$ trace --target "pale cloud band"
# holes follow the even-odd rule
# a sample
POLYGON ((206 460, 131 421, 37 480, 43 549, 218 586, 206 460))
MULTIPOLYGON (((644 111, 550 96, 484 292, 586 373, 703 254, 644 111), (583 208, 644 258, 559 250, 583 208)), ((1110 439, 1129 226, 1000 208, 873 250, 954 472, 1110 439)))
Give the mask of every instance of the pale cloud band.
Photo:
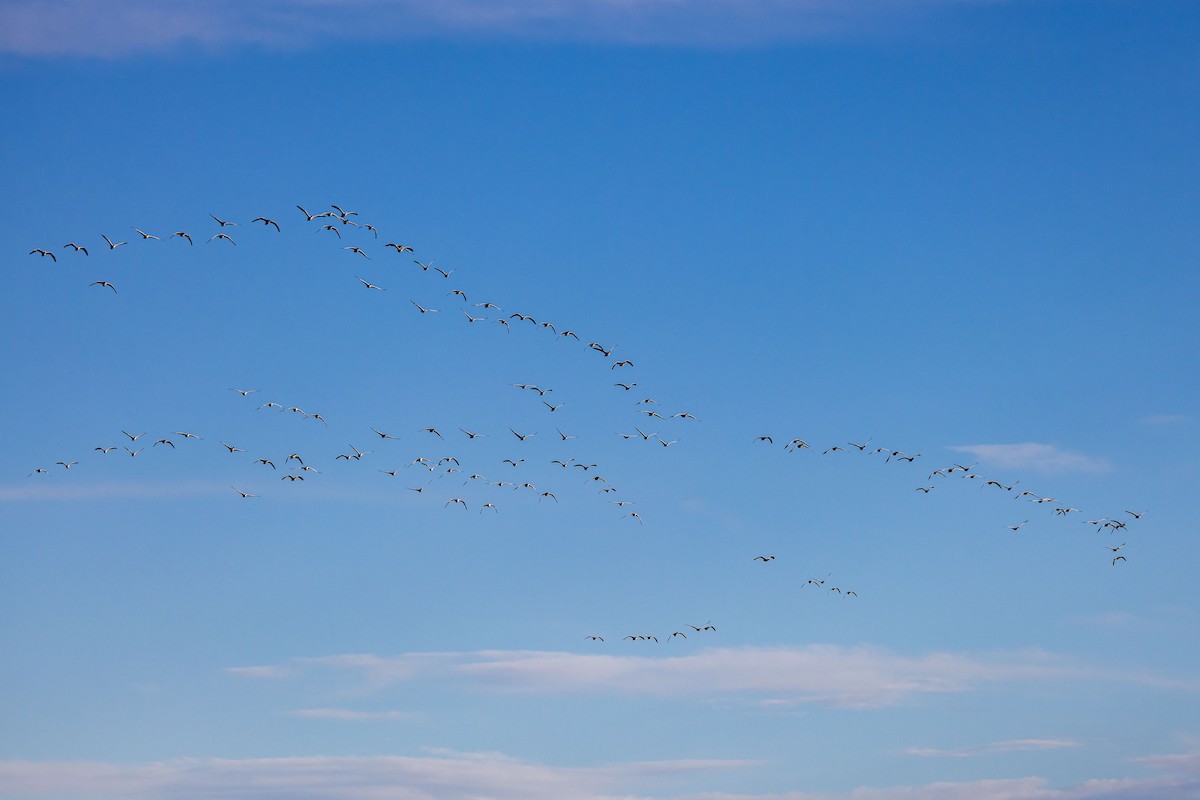
POLYGON ((885 30, 937 7, 993 4, 1004 0, 683 0, 363 0, 208 0, 200 4, 189 0, 0 0, 0 52, 39 57, 116 57, 141 53, 162 53, 188 46, 209 50, 248 46, 295 48, 339 41, 375 41, 408 42, 416 38, 467 38, 605 42, 625 44, 724 47, 806 41, 857 32, 885 30))
POLYGON ((1064 450, 1049 444, 1028 442, 1011 444, 979 444, 955 446, 951 450, 970 454, 983 465, 1000 468, 1027 469, 1046 474, 1079 473, 1104 473, 1111 469, 1109 462, 1103 459, 1064 450))
POLYGON ((1073 740, 1059 739, 1019 739, 994 742, 982 745, 948 749, 926 748, 910 748, 905 751, 908 755, 928 757, 945 757, 962 758, 980 756, 996 753, 1012 752, 1058 750, 1079 747, 1080 743, 1073 740))
POLYGON ((1065 663, 1061 658, 1037 650, 978 654, 939 652, 905 656, 880 647, 862 645, 852 647, 818 644, 799 647, 758 647, 712 648, 675 656, 610 655, 546 651, 482 651, 467 653, 414 653, 389 656, 354 654, 296 659, 286 664, 227 668, 229 674, 253 679, 310 680, 323 684, 351 684, 369 692, 414 680, 436 680, 478 691, 553 694, 635 695, 673 698, 737 698, 768 709, 807 705, 866 709, 896 705, 923 695, 970 691, 1011 682, 1096 679, 1193 690, 1197 687, 1146 674, 1116 674, 1065 663))
POLYGON ((735 775, 762 764, 748 760, 694 759, 637 762, 593 767, 554 766, 527 762, 499 753, 467 753, 431 749, 421 756, 330 757, 319 756, 260 759, 188 759, 129 765, 94 762, 0 761, 0 798, 50 798, 66 796, 97 799, 181 800, 198 797, 221 797, 227 800, 262 800, 266 798, 321 798, 327 800, 460 800, 485 797, 500 800, 614 800, 625 798, 689 800, 1136 800, 1178 800, 1200 796, 1200 782, 1196 777, 1200 754, 1150 756, 1139 761, 1166 773, 1147 778, 1095 779, 1056 789, 1040 776, 879 788, 861 787, 845 792, 810 792, 799 790, 773 794, 689 793, 683 787, 703 775, 723 772, 735 775))

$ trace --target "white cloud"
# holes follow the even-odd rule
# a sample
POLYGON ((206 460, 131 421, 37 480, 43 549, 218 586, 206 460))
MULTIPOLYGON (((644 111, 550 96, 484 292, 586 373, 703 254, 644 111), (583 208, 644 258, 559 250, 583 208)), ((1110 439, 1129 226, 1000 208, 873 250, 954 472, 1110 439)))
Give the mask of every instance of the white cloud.
POLYGON ((1191 416, 1182 414, 1157 414, 1147 416, 1139 420, 1140 424, 1152 426, 1166 426, 1179 425, 1191 422, 1193 418, 1191 416))
POLYGON ((393 710, 387 711, 360 711, 337 708, 312 708, 310 709, 300 709, 290 712, 291 716, 303 718, 326 719, 345 721, 361 721, 410 719, 416 716, 411 712, 393 710))
POLYGON ((767 0, 438 0, 256 0, 253 4, 236 0, 123 0, 119 4, 89 0, 0 0, 0 51, 30 56, 115 57, 133 53, 166 52, 184 45, 210 49, 232 46, 298 47, 338 40, 377 40, 410 41, 415 37, 473 37, 723 47, 810 40, 862 30, 886 31, 895 28, 895 22, 944 5, 982 5, 1004 0, 767 0))
POLYGON ((704 760, 656 761, 596 767, 554 767, 523 761, 495 753, 463 753, 441 750, 425 756, 329 757, 320 756, 261 759, 189 759, 130 766, 101 763, 0 761, 0 796, 28 798, 69 794, 89 798, 140 798, 144 800, 179 800, 198 797, 221 797, 227 800, 305 798, 339 800, 466 800, 486 797, 498 800, 613 800, 629 796, 620 790, 622 786, 691 775, 702 770, 735 770, 755 763, 737 760, 704 760))
POLYGON ((1045 778, 1035 776, 891 787, 861 787, 841 792, 790 791, 772 794, 707 793, 689 794, 671 790, 700 774, 731 773, 762 765, 746 760, 694 759, 637 762, 593 767, 568 767, 537 764, 498 753, 463 753, 450 750, 430 750, 421 756, 331 757, 321 756, 256 759, 189 759, 130 765, 90 762, 0 761, 0 798, 72 797, 171 800, 221 796, 225 800, 421 800, 609 800, 767 800, 1189 800, 1200 795, 1200 781, 1189 775, 1200 760, 1200 754, 1148 757, 1139 761, 1153 768, 1164 767, 1177 774, 1138 779, 1122 778, 1096 779, 1054 789, 1045 778), (1174 766, 1188 764, 1188 774, 1180 776, 1174 766))
POLYGON ((955 446, 950 450, 972 454, 982 464, 1003 468, 1026 469, 1048 474, 1061 473, 1102 473, 1110 470, 1111 466, 1106 460, 1063 450, 1053 445, 1038 443, 1017 443, 1013 444, 983 444, 955 446))
POLYGON ((1184 774, 1200 776, 1200 751, 1180 754, 1154 755, 1136 759, 1137 762, 1161 771, 1178 774, 1184 774))
POLYGON ((224 671, 235 676, 259 679, 279 679, 288 677, 292 674, 292 670, 286 666, 263 665, 255 666, 227 667, 224 671))
MULTIPOLYGON (((418 653, 389 656, 354 654, 298 659, 278 669, 348 675, 371 691, 416 678, 438 678, 479 690, 536 693, 591 693, 708 698, 718 695, 743 697, 762 706, 775 708, 808 705, 865 708, 893 705, 923 694, 969 691, 990 683, 1100 675, 1068 664, 1049 654, 1033 651, 982 654, 932 653, 908 657, 880 647, 813 644, 801 647, 711 648, 680 656, 585 654, 550 651, 482 651, 470 653, 418 653)), ((276 677, 262 667, 229 669, 251 677, 276 677)), ((1138 680, 1154 682, 1153 675, 1138 680)))
POLYGON ((232 494, 228 485, 209 481, 146 482, 116 482, 94 483, 80 482, 72 477, 71 481, 59 480, 58 475, 46 476, 38 475, 23 483, 0 485, 0 502, 70 501, 89 501, 111 499, 139 499, 232 494))
POLYGON ((981 745, 950 749, 922 748, 908 748, 905 752, 910 755, 929 757, 948 757, 963 758, 1003 752, 1056 750, 1081 746, 1076 741, 1061 739, 1015 739, 995 742, 981 745))

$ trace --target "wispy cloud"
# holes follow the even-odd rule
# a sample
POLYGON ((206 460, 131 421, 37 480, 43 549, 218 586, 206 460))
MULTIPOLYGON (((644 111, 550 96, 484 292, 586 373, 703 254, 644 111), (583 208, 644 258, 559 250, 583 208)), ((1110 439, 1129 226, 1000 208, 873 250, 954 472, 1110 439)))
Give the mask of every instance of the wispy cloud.
POLYGON ((264 665, 257 666, 238 666, 225 668, 225 672, 235 676, 258 679, 282 679, 292 675, 292 669, 286 666, 264 665))
MULTIPOLYGON (((405 681, 436 678, 480 691, 564 694, 575 693, 711 698, 716 695, 742 697, 761 706, 776 708, 808 705, 865 708, 893 705, 923 694, 969 691, 993 683, 1086 676, 1090 671, 1064 663, 1057 657, 1038 651, 980 654, 938 652, 913 656, 865 645, 850 647, 818 644, 799 647, 713 648, 678 656, 661 657, 540 651, 483 651, 468 653, 419 653, 390 656, 355 654, 298 659, 280 667, 320 677, 331 672, 374 691, 405 681)), ((243 667, 230 669, 254 678, 264 676, 243 667)))
POLYGON ((1161 771, 1178 774, 1184 774, 1200 776, 1200 751, 1177 754, 1154 755, 1142 757, 1134 760, 1137 762, 1161 771))
POLYGON ((57 475, 50 478, 36 476, 22 483, 0 485, 0 502, 68 502, 113 499, 143 499, 232 494, 229 485, 210 481, 141 482, 114 482, 96 483, 56 480, 57 475))
POLYGON ((680 793, 679 788, 699 776, 725 771, 734 775, 759 763, 745 760, 697 759, 635 762, 594 767, 551 766, 517 759, 501 753, 463 753, 450 750, 430 750, 420 756, 332 757, 322 756, 257 759, 189 759, 130 765, 95 762, 0 761, 0 798, 73 797, 172 800, 219 796, 228 800, 273 800, 315 798, 328 800, 462 800, 484 797, 504 800, 628 800, 635 795, 642 800, 970 800, 1178 800, 1200 796, 1200 780, 1173 768, 1180 763, 1195 764, 1197 755, 1153 756, 1139 760, 1148 767, 1168 769, 1172 774, 1147 778, 1104 778, 1054 789, 1046 779, 1038 776, 889 787, 860 787, 841 792, 788 791, 770 794, 728 793, 680 793))
POLYGON ((1107 460, 1063 450, 1053 445, 1040 443, 1017 443, 1013 444, 981 444, 954 446, 949 449, 970 454, 983 464, 1002 468, 1025 469, 1047 474, 1074 473, 1102 473, 1110 470, 1111 466, 1107 460))
POLYGON ((89 0, 0 0, 0 51, 30 56, 118 57, 126 54, 164 52, 189 46, 207 49, 248 46, 291 48, 342 40, 410 41, 415 37, 461 37, 725 47, 811 40, 861 31, 882 31, 941 6, 985 5, 1004 0, 753 0, 415 0, 211 0, 125 0, 116 4, 89 0))
POLYGON ((705 771, 734 770, 756 763, 742 760, 690 760, 638 762, 600 767, 556 767, 527 762, 496 753, 460 753, 442 750, 419 757, 390 756, 368 757, 301 757, 262 759, 190 759, 130 766, 103 763, 0 761, 0 797, 85 796, 92 798, 143 798, 147 800, 179 800, 198 797, 223 797, 229 800, 275 798, 321 798, 325 800, 455 800, 486 797, 504 800, 617 800, 625 794, 621 788, 705 771))
POLYGON ((905 752, 909 755, 928 757, 943 757, 966 758, 1004 752, 1056 750, 1081 746, 1076 741, 1061 739, 1017 739, 994 742, 986 744, 952 749, 922 748, 908 748, 905 752))
POLYGON ((1140 424, 1151 426, 1171 426, 1184 424, 1192 421, 1193 417, 1182 414, 1155 414, 1144 417, 1139 420, 1140 424))
POLYGON ((347 721, 363 721, 409 719, 417 716, 411 712, 407 712, 395 710, 379 711, 364 711, 336 708, 311 708, 309 709, 298 709, 288 713, 292 716, 303 718, 324 719, 347 721))

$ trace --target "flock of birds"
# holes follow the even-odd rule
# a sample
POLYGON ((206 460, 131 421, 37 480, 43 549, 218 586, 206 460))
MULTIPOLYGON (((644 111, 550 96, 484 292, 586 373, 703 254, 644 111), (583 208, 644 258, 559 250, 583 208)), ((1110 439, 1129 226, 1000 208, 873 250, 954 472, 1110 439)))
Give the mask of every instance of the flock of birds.
MULTIPOLYGON (((351 443, 339 453, 316 456, 297 448, 285 453, 259 453, 226 439, 181 430, 154 434, 122 432, 123 440, 98 444, 92 451, 106 457, 114 452, 132 458, 158 450, 170 452, 212 441, 262 476, 275 474, 280 482, 294 485, 313 479, 340 462, 355 464, 368 460, 390 459, 375 470, 392 479, 419 476, 418 480, 404 480, 404 488, 418 496, 428 496, 448 511, 498 514, 515 498, 527 497, 539 504, 558 505, 564 476, 571 476, 577 486, 590 487, 621 519, 641 525, 645 520, 592 461, 559 451, 552 460, 532 446, 538 436, 562 449, 581 437, 565 430, 567 415, 560 413, 568 401, 551 394, 555 389, 530 383, 512 383, 514 390, 531 395, 530 405, 542 413, 553 433, 508 426, 504 429, 486 432, 463 426, 424 425, 411 431, 430 450, 398 464, 393 448, 400 435, 383 427, 364 426, 360 429, 379 450, 363 450, 351 443), (475 462, 465 449, 491 436, 505 439, 512 449, 510 457, 486 463, 475 462), (528 473, 532 458, 561 470, 552 486, 535 484, 528 473), (448 438, 456 439, 461 447, 446 455, 448 438)), ((613 358, 617 347, 583 339, 573 328, 519 312, 506 312, 493 301, 472 302, 467 290, 452 284, 442 297, 452 299, 467 325, 493 324, 508 333, 518 327, 574 342, 601 359, 612 375, 615 392, 630 393, 640 384, 624 377, 636 370, 632 358, 613 358)), ((408 256, 417 270, 436 281, 449 281, 458 271, 417 259, 412 245, 389 240, 378 251, 379 228, 358 220, 359 213, 335 205, 314 214, 297 204, 305 224, 317 234, 330 239, 350 258, 374 264, 383 259, 408 256), (345 236, 357 235, 362 244, 343 244, 345 236)), ((1083 512, 1055 498, 978 474, 972 465, 954 464, 932 470, 916 491, 928 496, 941 482, 952 476, 1044 509, 1046 518, 1066 519, 1083 512)), ((689 410, 666 412, 654 398, 641 395, 632 406, 639 423, 615 434, 622 439, 671 449, 682 440, 663 436, 661 430, 645 431, 641 425, 691 425, 701 420, 689 410)), ((871 447, 871 439, 829 445, 819 451, 823 458, 848 453, 875 457, 886 463, 913 465, 923 455, 886 447, 871 447)), ((214 246, 238 246, 233 234, 240 223, 208 214, 217 228, 196 236, 181 228, 164 237, 192 248, 199 238, 214 246)), ((323 415, 274 400, 257 403, 258 388, 229 388, 240 400, 252 400, 254 413, 270 412, 329 425, 323 415)), ((1122 514, 1085 520, 1098 531, 1123 532, 1146 513, 1127 511, 1122 514)), ((858 592, 840 585, 826 587, 828 575, 801 583, 846 598, 858 598, 858 592)), ((778 437, 785 453, 817 452, 807 439, 778 437)), ((113 255, 131 243, 101 235, 100 254, 113 255)), ((248 222, 282 235, 286 225, 271 217, 258 216, 248 222)), ((76 239, 58 248, 74 257, 91 257, 88 247, 76 239)), ((420 317, 442 312, 427 300, 408 300, 420 317)), ((263 497, 263 490, 251 491, 245 484, 229 486, 240 499, 251 500, 263 497)), ((111 274, 98 277, 87 285, 119 294, 111 274)), ((353 276, 365 291, 383 293, 389 289, 370 278, 353 276)), ((752 446, 777 447, 775 435, 756 435, 749 440, 752 446)), ((132 226, 139 246, 164 238, 132 226)), ((630 633, 622 640, 636 642, 660 642, 658 634, 630 633)), ((1106 545, 1113 566, 1127 560, 1120 545, 1106 545)), ((36 246, 28 254, 58 262, 55 250, 36 246)), ((70 473, 81 464, 76 458, 63 458, 52 465, 70 473)), ((763 553, 751 560, 765 567, 776 561, 775 554, 763 553)), ((689 627, 693 636, 717 630, 711 623, 689 627)), ((1031 522, 1026 519, 1002 526, 1015 533, 1031 522)), ((689 637, 682 628, 662 637, 662 641, 689 637)), ((49 476, 52 469, 39 465, 28 476, 49 476)), ((585 639, 602 643, 606 638, 592 633, 585 639)))

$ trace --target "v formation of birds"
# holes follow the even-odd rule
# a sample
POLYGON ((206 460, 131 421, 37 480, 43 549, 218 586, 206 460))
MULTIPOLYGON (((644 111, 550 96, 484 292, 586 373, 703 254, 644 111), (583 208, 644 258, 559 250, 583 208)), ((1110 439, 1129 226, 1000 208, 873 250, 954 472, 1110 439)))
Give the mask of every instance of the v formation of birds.
MULTIPOLYGON (((405 489, 421 496, 428 494, 448 512, 474 511, 479 515, 499 514, 514 494, 553 505, 559 502, 557 490, 521 479, 526 457, 509 458, 488 466, 472 464, 468 457, 419 455, 399 467, 375 469, 390 479, 414 474, 422 478, 405 483, 405 489), (442 489, 442 478, 462 478, 458 491, 442 489)), ((384 454, 350 445, 343 452, 316 458, 296 452, 274 457, 255 454, 211 432, 173 431, 153 434, 119 431, 118 444, 103 443, 90 449, 98 456, 142 457, 148 451, 182 452, 177 445, 220 446, 229 454, 261 470, 272 470, 286 486, 317 479, 323 467, 342 462, 358 462, 384 454)), ((456 285, 443 293, 467 325, 492 324, 507 335, 517 328, 567 341, 603 360, 613 376, 613 391, 629 393, 639 384, 627 376, 635 373, 635 360, 613 357, 616 348, 596 341, 585 342, 575 330, 519 312, 508 313, 491 301, 470 303, 468 290, 456 285)), ((411 244, 388 241, 378 250, 379 228, 355 219, 359 213, 336 206, 314 213, 296 205, 305 225, 332 240, 349 256, 363 264, 417 253, 411 244), (342 244, 344 232, 362 237, 364 245, 342 244)), ((1086 517, 1078 508, 1024 487, 1019 480, 1009 485, 977 473, 974 466, 955 463, 932 469, 913 491, 928 495, 947 479, 973 483, 1039 509, 1043 519, 1062 520, 1086 517)), ((747 447, 780 448, 791 456, 808 450, 815 458, 857 456, 912 467, 922 454, 871 445, 871 440, 838 442, 816 449, 805 438, 756 433, 747 437, 747 447)), ((569 479, 592 489, 626 525, 647 523, 624 495, 587 458, 547 459, 569 479)), ((531 456, 525 444, 539 436, 564 444, 580 437, 552 424, 553 432, 517 430, 514 426, 493 431, 413 425, 414 436, 444 448, 450 436, 465 444, 484 437, 505 437, 531 456)), ((640 428, 659 420, 680 430, 702 421, 688 410, 665 413, 653 398, 643 397, 632 408, 640 423, 614 434, 625 440, 669 448, 685 441, 640 428)), ((181 228, 163 237, 132 227, 135 245, 179 239, 179 245, 237 246, 234 233, 242 224, 208 214, 217 230, 195 236, 181 228)), ((254 403, 254 409, 288 415, 319 424, 328 424, 322 414, 272 400, 257 403, 259 388, 229 387, 234 400, 254 403)), ((667 633, 632 632, 614 639, 636 643, 659 643, 716 632, 716 628, 708 622, 667 633)), ((513 382, 512 390, 530 394, 552 423, 568 401, 549 396, 553 388, 513 382)), ((1114 515, 1081 519, 1099 532, 1124 532, 1147 513, 1126 510, 1114 515)), ((410 256, 413 268, 435 281, 448 280, 458 271, 410 256)), ((826 586, 829 575, 798 583, 801 588, 811 587, 846 598, 858 598, 858 590, 840 585, 826 586)), ((364 438, 382 450, 401 435, 369 425, 362 426, 364 438)), ((91 246, 98 254, 116 254, 131 241, 115 241, 106 234, 91 246)), ((261 215, 245 224, 280 235, 289 224, 261 215)), ((76 239, 57 248, 67 256, 92 259, 86 240, 76 239)), ((106 274, 87 284, 120 303, 119 288, 106 274)), ((265 498, 270 493, 230 485, 233 501, 265 498)), ((776 568, 777 557, 771 553, 747 554, 747 559, 762 568, 776 568)), ((450 312, 409 299, 410 312, 422 316, 450 312)), ((1120 545, 1104 545, 1113 567, 1128 561, 1120 545)), ((355 274, 354 279, 368 292, 386 292, 387 287, 355 274)), ((1033 517, 999 524, 997 528, 1019 534, 1033 517)), ((34 247, 28 254, 59 263, 53 248, 34 247)), ((77 473, 78 459, 65 458, 52 464, 67 473, 77 473)), ((28 476, 52 476, 52 469, 37 465, 28 476)), ((598 643, 607 641, 603 635, 591 633, 582 638, 598 643)))

